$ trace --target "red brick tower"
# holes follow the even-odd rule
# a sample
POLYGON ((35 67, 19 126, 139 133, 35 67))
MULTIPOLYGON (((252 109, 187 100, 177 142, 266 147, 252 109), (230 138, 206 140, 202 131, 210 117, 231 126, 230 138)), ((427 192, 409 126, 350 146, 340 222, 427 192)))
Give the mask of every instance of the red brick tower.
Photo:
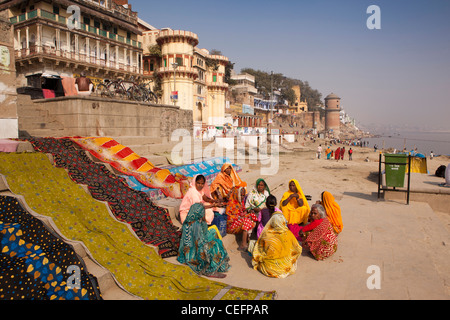
POLYGON ((330 93, 325 99, 325 112, 326 110, 325 119, 325 130, 329 131, 332 130, 332 133, 336 136, 338 136, 340 132, 340 97, 333 93, 330 93))

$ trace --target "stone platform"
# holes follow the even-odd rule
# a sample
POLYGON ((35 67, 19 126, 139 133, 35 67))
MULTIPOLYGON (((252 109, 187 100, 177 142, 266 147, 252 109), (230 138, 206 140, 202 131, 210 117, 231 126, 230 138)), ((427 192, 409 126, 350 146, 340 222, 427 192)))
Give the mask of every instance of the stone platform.
MULTIPOLYGON (((432 209, 439 212, 450 213, 450 187, 441 186, 446 180, 433 174, 417 173, 411 173, 410 186, 410 201, 424 202, 429 204, 432 209)), ((407 175, 405 175, 404 187, 398 188, 394 191, 391 186, 387 191, 384 179, 383 177, 382 194, 385 200, 392 200, 407 201, 407 175)))

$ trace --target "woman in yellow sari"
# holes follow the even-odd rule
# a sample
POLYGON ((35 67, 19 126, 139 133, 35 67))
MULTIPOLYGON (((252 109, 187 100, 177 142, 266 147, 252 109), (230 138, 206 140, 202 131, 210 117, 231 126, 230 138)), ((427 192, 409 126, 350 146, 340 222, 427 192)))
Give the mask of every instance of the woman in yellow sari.
POLYGON ((252 252, 252 264, 254 269, 259 271, 267 276, 277 278, 285 278, 295 272, 297 268, 297 260, 301 253, 302 249, 294 235, 288 228, 286 218, 280 213, 275 213, 268 222, 264 228, 260 237, 257 241, 252 252))
POLYGON ((327 191, 324 191, 321 195, 321 199, 320 204, 322 204, 326 211, 326 214, 329 220, 333 227, 334 231, 338 234, 342 231, 343 227, 343 225, 341 213, 341 209, 331 193, 327 191))
POLYGON ((304 194, 297 180, 292 178, 289 182, 289 190, 283 194, 283 196, 280 202, 280 208, 282 212, 289 224, 307 224, 310 210, 310 207, 304 194))

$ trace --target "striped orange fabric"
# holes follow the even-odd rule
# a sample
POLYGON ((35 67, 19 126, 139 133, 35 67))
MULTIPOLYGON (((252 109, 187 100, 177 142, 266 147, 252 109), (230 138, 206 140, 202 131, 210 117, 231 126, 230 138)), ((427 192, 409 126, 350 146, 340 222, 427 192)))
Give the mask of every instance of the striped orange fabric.
POLYGON ((189 188, 189 179, 179 174, 174 175, 168 170, 155 167, 147 158, 141 157, 130 148, 122 145, 112 138, 106 137, 72 137, 71 140, 100 160, 110 164, 119 171, 125 174, 133 176, 143 184, 151 188, 156 188, 161 189, 164 194, 169 197, 181 199, 189 188))

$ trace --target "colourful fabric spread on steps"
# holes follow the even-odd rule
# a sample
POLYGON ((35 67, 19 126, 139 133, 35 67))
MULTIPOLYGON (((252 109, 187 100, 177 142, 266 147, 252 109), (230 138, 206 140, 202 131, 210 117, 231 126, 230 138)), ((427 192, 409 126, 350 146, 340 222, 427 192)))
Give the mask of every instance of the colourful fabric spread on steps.
MULTIPOLYGON (((53 167, 45 154, 39 153, 16 153, 10 154, 0 153, 0 171, 5 177, 12 192, 23 195, 29 206, 32 210, 40 214, 51 217, 58 228, 66 238, 83 242, 96 261, 111 271, 127 291, 145 299, 177 299, 188 300, 203 299, 207 300, 212 299, 228 286, 224 283, 216 282, 198 276, 186 266, 172 264, 164 260, 156 253, 154 249, 145 244, 133 234, 127 225, 116 220, 105 204, 95 200, 85 192, 83 188, 71 181, 65 169, 53 167)), ((223 298, 244 299, 253 299, 257 298, 272 299, 276 293, 233 287, 229 291, 233 291, 232 298, 228 292, 223 298)))
POLYGON ((89 151, 92 155, 100 160, 109 164, 122 173, 133 176, 143 184, 151 188, 156 188, 161 189, 166 196, 179 199, 183 198, 184 194, 188 191, 190 182, 188 178, 180 174, 172 174, 169 170, 156 167, 147 159, 138 155, 129 148, 108 137, 71 137, 70 139, 85 150, 89 151))
POLYGON ((43 222, 33 216, 24 209, 16 198, 0 195, 0 271, 0 300, 100 300, 101 296, 96 278, 88 274, 84 265, 72 246, 64 242, 58 235, 48 229, 43 222))

